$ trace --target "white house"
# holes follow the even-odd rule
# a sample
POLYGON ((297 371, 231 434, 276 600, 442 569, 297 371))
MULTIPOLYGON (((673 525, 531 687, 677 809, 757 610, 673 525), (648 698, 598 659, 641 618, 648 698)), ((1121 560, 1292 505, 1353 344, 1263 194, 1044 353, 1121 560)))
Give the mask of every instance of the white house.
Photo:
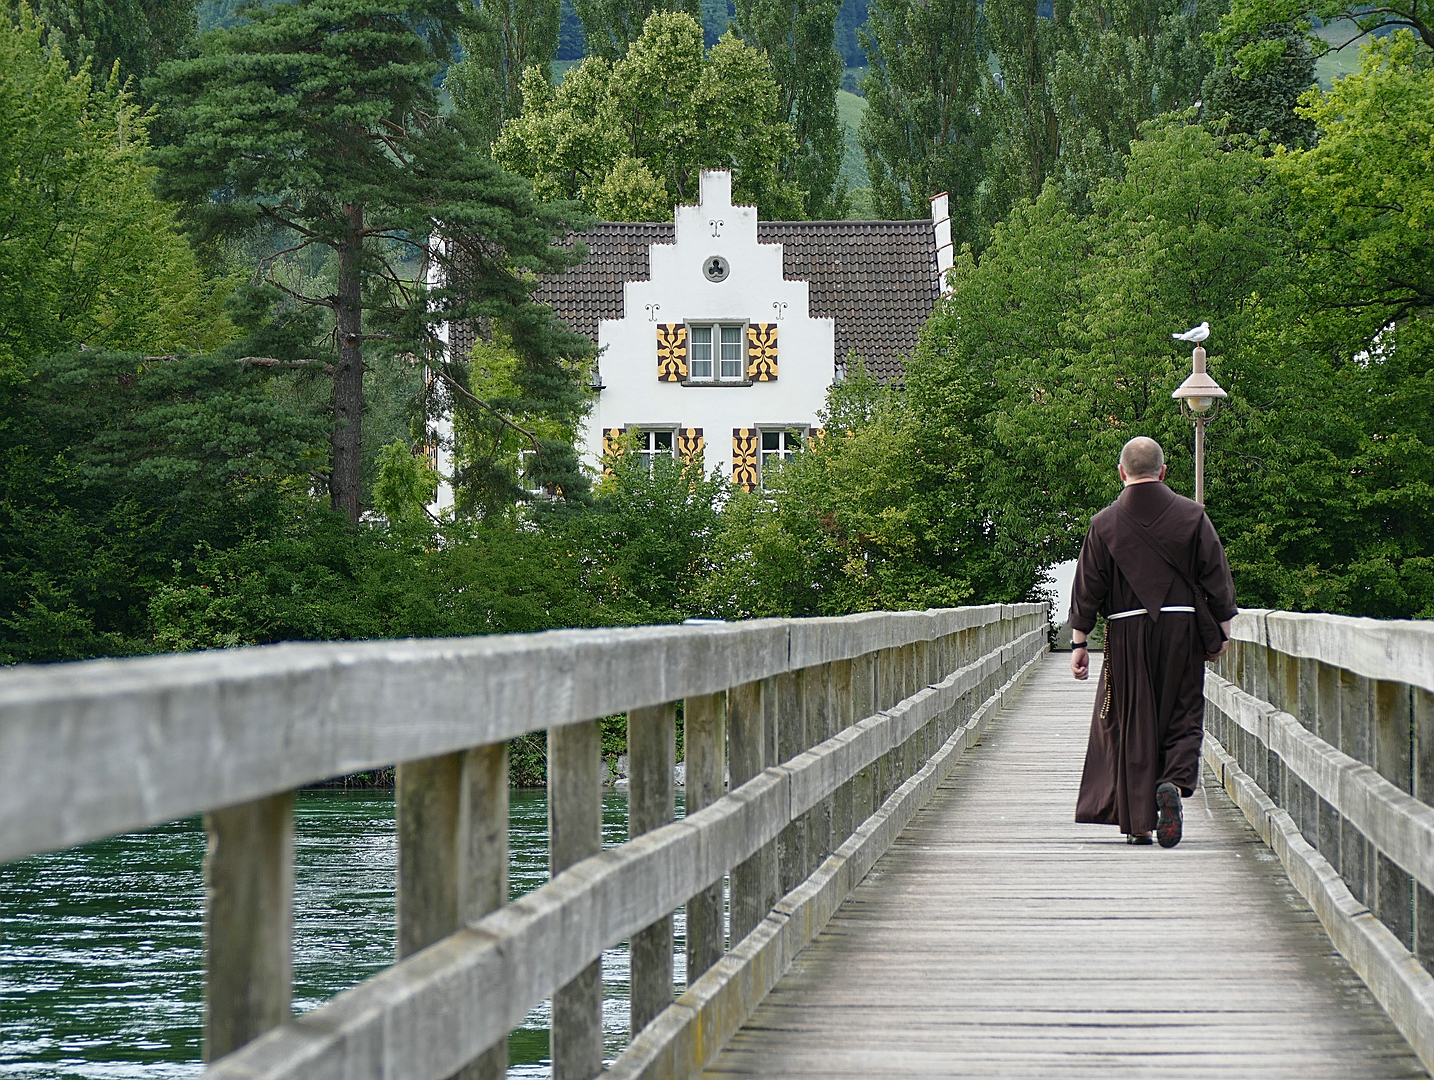
POLYGON ((587 262, 544 279, 536 294, 575 330, 593 340, 600 350, 596 400, 582 434, 580 449, 587 464, 599 469, 604 449, 624 433, 635 434, 642 453, 687 456, 703 452, 705 472, 716 467, 746 488, 760 484, 764 465, 790 454, 815 427, 828 390, 853 355, 879 378, 900 383, 903 358, 912 348, 940 293, 940 273, 952 265, 945 195, 932 200, 936 221, 759 222, 756 207, 732 204, 730 171, 703 171, 698 205, 677 205, 674 223, 603 223, 580 236, 591 252, 587 262))

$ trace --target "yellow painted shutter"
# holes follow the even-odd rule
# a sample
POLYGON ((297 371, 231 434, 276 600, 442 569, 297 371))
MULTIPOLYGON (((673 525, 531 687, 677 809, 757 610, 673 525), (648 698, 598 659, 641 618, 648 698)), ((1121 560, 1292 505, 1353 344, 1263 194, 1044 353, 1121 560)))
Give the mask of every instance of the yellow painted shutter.
POLYGON ((732 447, 732 479, 734 484, 749 492, 758 485, 758 449, 759 437, 755 429, 740 428, 733 430, 732 447))
POLYGON ((657 329, 657 364, 659 381, 678 382, 686 378, 688 373, 687 358, 688 354, 687 337, 687 328, 685 324, 658 324, 657 329))
POLYGON ((747 378, 754 382, 776 381, 778 377, 778 327, 774 322, 764 324, 750 324, 747 331, 748 350, 747 378))
POLYGON ((677 440, 677 451, 679 459, 685 464, 689 465, 696 464, 700 466, 705 447, 705 442, 702 428, 686 427, 679 429, 677 440))

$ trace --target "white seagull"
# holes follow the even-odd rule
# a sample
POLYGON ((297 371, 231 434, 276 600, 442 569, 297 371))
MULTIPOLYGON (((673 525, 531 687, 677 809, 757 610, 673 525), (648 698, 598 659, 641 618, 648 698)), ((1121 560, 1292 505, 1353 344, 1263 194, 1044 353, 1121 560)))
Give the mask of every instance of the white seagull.
POLYGON ((1210 328, 1208 320, 1183 333, 1172 333, 1172 339, 1188 342, 1202 342, 1210 336, 1210 328))

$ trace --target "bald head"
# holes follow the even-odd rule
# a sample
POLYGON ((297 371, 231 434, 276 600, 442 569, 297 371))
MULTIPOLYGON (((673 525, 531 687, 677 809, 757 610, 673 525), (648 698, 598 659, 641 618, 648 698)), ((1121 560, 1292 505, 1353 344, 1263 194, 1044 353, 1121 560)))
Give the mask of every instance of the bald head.
POLYGON ((1153 439, 1143 436, 1138 436, 1125 443, 1118 460, 1127 480, 1148 479, 1159 479, 1165 464, 1164 454, 1160 445, 1153 439))

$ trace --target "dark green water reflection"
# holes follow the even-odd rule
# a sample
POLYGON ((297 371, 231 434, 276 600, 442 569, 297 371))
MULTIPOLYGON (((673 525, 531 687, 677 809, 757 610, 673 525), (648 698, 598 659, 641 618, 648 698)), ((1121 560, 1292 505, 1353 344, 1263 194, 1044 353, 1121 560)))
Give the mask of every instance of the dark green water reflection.
MULTIPOLYGON (((199 1072, 202 994, 202 829, 196 818, 0 867, 0 1076, 9 1080, 180 1077, 199 1072)), ((296 813, 295 1011, 306 1011, 392 963, 396 844, 392 792, 314 791, 299 794, 296 813)), ((510 877, 515 898, 547 881, 546 799, 542 790, 512 792, 510 877)), ((604 1032, 609 1059, 627 1043, 628 965, 626 944, 604 953, 604 1032)), ((536 1008, 510 1039, 511 1077, 547 1076, 548 1005, 536 1008)), ((626 839, 626 797, 619 792, 604 797, 604 843, 611 846, 626 839)))

